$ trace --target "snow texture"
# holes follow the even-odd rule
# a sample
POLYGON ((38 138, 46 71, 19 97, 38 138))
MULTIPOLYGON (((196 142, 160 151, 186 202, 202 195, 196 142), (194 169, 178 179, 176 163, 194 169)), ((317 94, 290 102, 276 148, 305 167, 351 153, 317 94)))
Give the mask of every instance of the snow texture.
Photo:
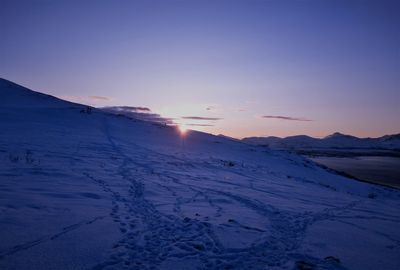
POLYGON ((34 92, 5 80, 0 81, 0 269, 302 269, 400 269, 400 191, 355 181, 328 172, 311 161, 296 155, 268 150, 225 138, 194 131, 181 135, 176 128, 115 115, 34 92))

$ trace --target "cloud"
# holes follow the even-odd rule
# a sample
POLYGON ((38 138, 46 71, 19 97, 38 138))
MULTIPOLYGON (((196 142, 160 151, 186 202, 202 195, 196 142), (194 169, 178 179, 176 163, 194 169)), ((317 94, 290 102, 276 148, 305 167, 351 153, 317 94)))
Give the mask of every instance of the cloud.
POLYGON ((151 122, 169 125, 174 125, 174 118, 169 118, 163 117, 158 114, 154 113, 152 113, 150 109, 146 107, 142 107, 122 106, 114 106, 110 107, 106 107, 100 108, 104 111, 115 114, 123 115, 136 119, 151 122))
POLYGON ((89 99, 97 100, 106 101, 110 101, 111 99, 111 98, 103 96, 88 96, 89 99))
POLYGON ((209 124, 184 124, 187 126, 191 126, 206 127, 210 127, 215 125, 209 124))
POLYGON ((207 117, 191 116, 185 116, 180 118, 183 118, 181 119, 194 120, 204 120, 213 121, 222 120, 223 118, 207 117))
POLYGON ((147 107, 142 107, 126 106, 116 106, 112 107, 105 107, 108 108, 113 108, 117 110, 126 111, 143 112, 151 112, 151 110, 147 107))
POLYGON ((212 113, 220 112, 224 109, 223 108, 220 104, 215 104, 215 103, 213 104, 206 104, 202 105, 205 106, 205 110, 209 112, 214 112, 212 113))
POLYGON ((70 95, 66 95, 64 96, 60 96, 59 98, 73 102, 80 103, 82 103, 91 105, 95 105, 99 103, 104 103, 108 102, 112 100, 112 98, 104 96, 78 96, 70 95))
POLYGON ((261 118, 272 119, 284 120, 295 121, 313 121, 313 120, 305 118, 292 117, 284 116, 269 115, 260 116, 263 117, 261 118))
POLYGON ((217 105, 210 105, 206 107, 206 110, 212 112, 222 111, 220 110, 222 109, 221 106, 217 105))

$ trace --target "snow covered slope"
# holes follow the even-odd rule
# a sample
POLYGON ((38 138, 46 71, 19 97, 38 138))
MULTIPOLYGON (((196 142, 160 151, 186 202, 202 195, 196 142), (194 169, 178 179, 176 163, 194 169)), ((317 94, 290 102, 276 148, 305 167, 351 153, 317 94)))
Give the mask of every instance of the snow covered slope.
POLYGON ((0 269, 312 269, 400 269, 400 192, 351 180, 328 172, 302 157, 266 150, 225 138, 192 131, 182 136, 175 128, 109 114, 99 110, 87 111, 80 106, 27 90, 5 80, 0 80, 0 269))
POLYGON ((283 138, 273 137, 251 137, 245 138, 241 141, 254 145, 260 145, 267 146, 273 149, 298 150, 327 149, 368 149, 372 150, 377 149, 400 150, 400 134, 388 135, 377 138, 359 138, 354 136, 342 134, 338 132, 336 132, 322 139, 309 137, 305 135, 291 136, 283 138))

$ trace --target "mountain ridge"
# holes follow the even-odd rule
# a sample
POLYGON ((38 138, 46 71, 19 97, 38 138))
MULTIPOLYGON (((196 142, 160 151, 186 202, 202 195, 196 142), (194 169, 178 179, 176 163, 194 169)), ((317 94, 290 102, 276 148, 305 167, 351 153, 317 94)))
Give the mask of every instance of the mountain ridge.
POLYGON ((328 149, 331 148, 341 148, 345 149, 348 148, 377 149, 400 150, 400 134, 392 134, 374 138, 367 137, 365 138, 361 138, 351 135, 344 134, 339 132, 336 132, 323 138, 316 138, 305 135, 299 135, 286 137, 282 138, 278 137, 247 137, 242 139, 243 142, 255 145, 260 145, 269 147, 275 149, 296 149, 300 150, 314 148, 328 149))
POLYGON ((12 107, 16 108, 33 107, 84 107, 87 105, 84 105, 64 100, 57 97, 32 90, 26 87, 0 77, 0 89, 2 98, 0 101, 0 105, 3 107, 12 107))

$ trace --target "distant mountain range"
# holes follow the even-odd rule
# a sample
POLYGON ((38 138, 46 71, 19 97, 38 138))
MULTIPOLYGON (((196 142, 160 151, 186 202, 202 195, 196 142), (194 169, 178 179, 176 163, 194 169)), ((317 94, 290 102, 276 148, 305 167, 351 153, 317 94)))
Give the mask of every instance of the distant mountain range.
POLYGON ((268 137, 248 137, 241 140, 248 144, 265 146, 273 149, 290 150, 298 151, 307 150, 347 150, 351 149, 356 150, 393 150, 400 151, 400 134, 388 135, 376 138, 361 138, 337 132, 323 138, 315 138, 304 135, 293 136, 282 138, 272 136, 268 137))

